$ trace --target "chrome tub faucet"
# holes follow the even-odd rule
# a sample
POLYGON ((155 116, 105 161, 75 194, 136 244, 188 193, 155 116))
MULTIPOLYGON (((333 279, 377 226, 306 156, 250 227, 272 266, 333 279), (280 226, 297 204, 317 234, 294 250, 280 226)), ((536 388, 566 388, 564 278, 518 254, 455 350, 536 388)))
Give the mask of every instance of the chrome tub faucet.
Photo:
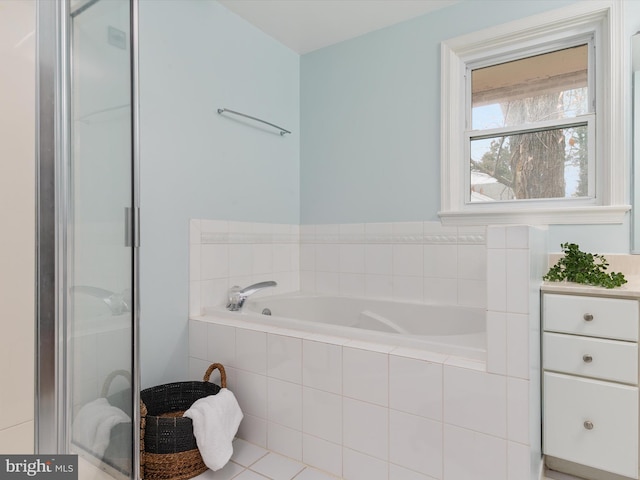
POLYGON ((234 286, 229 289, 228 302, 226 308, 231 311, 240 311, 247 297, 265 288, 278 286, 276 281, 264 281, 249 286, 242 289, 238 286, 234 286))

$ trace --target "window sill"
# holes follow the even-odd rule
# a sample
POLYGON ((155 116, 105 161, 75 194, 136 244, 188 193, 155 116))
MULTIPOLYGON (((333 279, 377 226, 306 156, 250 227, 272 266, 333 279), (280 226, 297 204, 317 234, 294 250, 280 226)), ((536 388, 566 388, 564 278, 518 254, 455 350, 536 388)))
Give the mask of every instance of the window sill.
POLYGON ((631 205, 614 205, 612 206, 593 206, 545 209, 512 209, 506 210, 494 209, 482 211, 443 211, 438 213, 442 224, 454 226, 512 224, 542 225, 561 224, 620 224, 624 222, 627 212, 631 210, 631 205))

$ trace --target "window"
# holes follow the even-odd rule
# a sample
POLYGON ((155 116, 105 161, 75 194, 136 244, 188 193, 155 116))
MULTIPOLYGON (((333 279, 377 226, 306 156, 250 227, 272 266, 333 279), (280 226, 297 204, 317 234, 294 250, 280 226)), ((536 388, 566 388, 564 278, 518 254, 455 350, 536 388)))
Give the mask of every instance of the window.
POLYGON ((466 121, 471 127, 466 133, 466 145, 469 149, 470 169, 468 202, 481 202, 512 201, 534 199, 582 198, 593 196, 593 153, 589 147, 589 140, 593 135, 595 118, 589 85, 589 43, 484 67, 468 67, 467 80, 470 84, 470 117, 466 121))
POLYGON ((442 43, 442 210, 440 214, 443 223, 468 224, 513 223, 620 223, 629 207, 623 203, 626 198, 624 147, 624 113, 620 97, 624 84, 618 58, 622 57, 612 33, 623 29, 615 24, 615 2, 583 2, 590 4, 558 10, 442 43))

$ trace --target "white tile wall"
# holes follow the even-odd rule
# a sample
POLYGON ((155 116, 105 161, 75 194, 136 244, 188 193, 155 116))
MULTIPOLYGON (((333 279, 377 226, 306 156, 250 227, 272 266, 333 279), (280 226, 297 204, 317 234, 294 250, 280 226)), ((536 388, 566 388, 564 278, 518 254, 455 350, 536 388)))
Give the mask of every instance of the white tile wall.
POLYGON ((393 271, 393 245, 369 244, 365 246, 365 273, 375 275, 392 275, 393 271))
POLYGON ((431 278, 425 277, 423 282, 424 296, 424 302, 433 302, 454 305, 457 303, 458 297, 458 283, 457 279, 445 278, 431 278))
POLYGON ((431 244, 429 245, 424 245, 424 250, 423 254, 424 260, 424 273, 426 277, 435 278, 457 278, 458 268, 458 249, 456 244, 431 244))
POLYGON ((273 378, 268 378, 267 389, 267 420, 298 431, 302 431, 302 386, 298 383, 293 383, 287 382, 273 378))
POLYGON ((506 440, 470 430, 449 425, 444 425, 444 479, 449 480, 507 480, 507 444, 506 440))
MULTIPOLYGON (((347 345, 332 345, 313 340, 303 340, 303 371, 314 372, 323 371, 329 375, 302 375, 319 390, 229 366, 230 387, 235 391, 245 412, 245 419, 239 433, 242 437, 337 475, 340 467, 338 452, 344 452, 343 471, 344 478, 364 478, 372 464, 382 465, 383 471, 376 470, 375 474, 387 479, 387 471, 411 473, 420 478, 444 478, 441 469, 448 464, 453 479, 473 461, 471 471, 484 467, 481 456, 487 454, 501 460, 501 445, 506 445, 507 434, 493 430, 495 424, 508 425, 508 437, 516 441, 522 440, 527 421, 519 407, 526 394, 527 381, 488 374, 480 370, 449 366, 449 363, 465 365, 463 361, 450 362, 451 358, 419 352, 415 356, 434 360, 438 363, 411 357, 410 349, 398 349, 399 355, 380 353, 387 348, 377 348, 367 353, 376 358, 381 355, 386 356, 389 367, 389 395, 392 409, 326 391, 322 389, 339 390, 339 381, 345 368, 339 353, 347 351, 345 358, 364 352, 362 343, 356 349, 347 345), (445 455, 446 427, 457 423, 466 427, 451 430, 466 441, 461 444, 465 456, 445 455), (503 382, 509 380, 508 392, 502 400, 503 382), (298 420, 300 390, 302 399, 301 426, 298 420), (441 404, 445 411, 445 424, 441 423, 441 404), (461 409, 478 408, 469 415, 461 409), (441 384, 444 370, 444 391, 437 389, 441 384)), ((515 455, 509 459, 508 468, 521 471, 522 453, 514 444, 515 455)), ((201 332, 203 327, 220 332, 219 325, 191 320, 191 329, 201 332)), ((242 338, 254 330, 236 329, 237 333, 226 338, 242 338)), ((194 347, 191 353, 209 351, 200 345, 194 347)), ((214 334, 206 336, 208 342, 215 339, 214 334)), ((192 361, 206 362, 192 356, 192 361)), ((485 478, 460 476, 456 478, 485 478)))
POLYGON ((529 408, 529 382, 518 378, 507 378, 507 421, 508 429, 507 436, 509 440, 523 444, 528 444, 529 440, 529 420, 528 416, 529 408))
POLYGON ((388 406, 388 380, 389 376, 388 371, 388 355, 381 353, 361 349, 344 347, 343 352, 343 395, 356 399, 384 406, 388 406))
POLYGON ((491 248, 488 244, 487 249, 487 307, 489 311, 506 311, 507 297, 507 278, 506 274, 507 268, 506 249, 497 249, 491 248))
POLYGON ((498 375, 445 365, 444 370, 444 419, 446 423, 499 437, 506 438, 507 429, 506 420, 507 391, 506 384, 506 377, 498 375))
POLYGON ((273 332, 264 332, 190 319, 191 339, 198 334, 207 340, 194 342, 189 359, 198 378, 210 359, 211 346, 220 343, 219 335, 239 348, 257 339, 256 334, 266 335, 268 359, 272 350, 279 352, 290 351, 296 356, 301 341, 301 374, 296 382, 273 377, 282 370, 269 368, 258 374, 252 362, 245 363, 241 356, 231 356, 227 367, 229 388, 234 391, 245 414, 239 433, 240 437, 343 478, 425 479, 490 478, 464 476, 466 472, 484 471, 493 461, 498 462, 498 478, 505 478, 507 468, 520 472, 522 468, 522 453, 518 442, 526 440, 527 420, 520 403, 527 398, 528 381, 487 373, 479 363, 431 353, 344 340, 331 344, 312 337, 302 340, 273 332), (512 440, 514 453, 507 464, 507 440, 512 440), (194 354, 206 354, 207 358, 196 358, 194 354), (376 384, 374 372, 378 372, 380 382, 376 384), (362 379, 356 379, 358 364, 362 379))
POLYGON ((279 424, 268 422, 267 427, 267 448, 273 451, 294 459, 300 461, 302 460, 302 432, 279 424))
POLYGON ((506 321, 507 331, 507 340, 506 344, 507 350, 507 374, 512 377, 516 377, 525 379, 529 378, 530 361, 529 348, 529 315, 514 313, 507 313, 506 321))
POLYGON ((267 372, 270 377, 276 378, 299 384, 302 384, 302 339, 279 335, 269 334, 267 337, 267 372))
POLYGON ((529 313, 529 251, 526 249, 507 249, 506 264, 506 282, 507 286, 506 291, 507 300, 506 307, 508 312, 527 314, 529 313))
POLYGON ((366 294, 366 290, 365 275, 361 274, 347 273, 340 273, 339 284, 339 293, 345 296, 364 297, 366 294))
POLYGON ((365 245, 361 244, 341 244, 339 247, 339 266, 340 272, 347 273, 354 273, 363 274, 365 271, 365 245))
POLYGON ((486 264, 485 227, 468 228, 442 227, 439 222, 401 222, 391 223, 324 225, 306 225, 301 227, 300 266, 301 290, 324 294, 351 295, 414 301, 434 301, 481 307, 486 305, 486 264))
POLYGON ((244 286, 264 280, 274 280, 278 282, 278 287, 255 294, 266 295, 300 290, 300 265, 310 266, 315 264, 313 253, 306 249, 301 249, 300 240, 300 226, 292 224, 273 224, 192 219, 190 223, 190 269, 189 273, 190 283, 190 315, 199 315, 203 307, 223 304, 227 299, 228 289, 234 285, 244 286))
POLYGON ((389 411, 389 460, 393 463, 435 478, 442 478, 443 436, 443 423, 417 416, 393 410, 389 411))
POLYGON ((537 479, 541 464, 539 378, 539 287, 542 276, 545 272, 547 259, 546 230, 524 226, 492 226, 487 228, 487 297, 488 339, 487 372, 505 376, 507 383, 507 421, 508 457, 506 475, 510 478, 537 479))
MULTIPOLYGON (((228 326, 215 324, 208 326, 206 335, 207 343, 206 349, 207 357, 199 357, 196 353, 191 355, 200 358, 213 359, 212 361, 218 362, 224 365, 236 365, 236 329, 228 326)), ((190 339, 193 335, 190 327, 190 339)))
POLYGON ((243 412, 263 419, 267 419, 267 377, 263 375, 259 375, 241 370, 232 370, 231 373, 234 373, 233 378, 228 380, 228 387, 233 391, 243 412))
POLYGON ((388 408, 349 398, 343 396, 343 442, 346 447, 386 461, 388 457, 389 436, 388 438, 389 418, 388 408))
MULTIPOLYGON (((365 294, 390 297, 410 296, 415 300, 451 298, 452 303, 477 302, 488 306, 487 363, 405 348, 395 348, 312 334, 296 339, 288 332, 261 325, 233 326, 190 320, 190 364, 193 371, 214 360, 229 366, 229 387, 235 392, 246 415, 238 436, 346 479, 523 480, 539 470, 539 408, 535 370, 540 367, 535 346, 540 259, 539 250, 545 248, 539 232, 527 227, 493 227, 483 230, 443 227, 427 223, 376 224, 300 226, 299 267, 302 287, 314 291, 351 292, 364 290, 365 294), (420 286, 420 293, 412 289, 409 280, 420 286), (439 258, 428 258, 427 251, 439 258)), ((216 241, 216 237, 201 236, 206 241, 216 241)))
POLYGON ((528 446, 523 444, 512 442, 508 442, 507 449, 507 479, 525 479, 532 477, 532 472, 530 470, 531 459, 532 455, 528 446))
POLYGON ((514 352, 518 352, 510 347, 507 341, 507 316, 506 312, 494 311, 487 311, 487 362, 490 367, 489 372, 497 374, 507 374, 507 350, 514 352))
POLYGON ((457 276, 464 279, 485 280, 486 276, 486 249, 485 245, 460 245, 458 248, 458 269, 457 276))
POLYGON ((303 460, 305 464, 312 465, 333 475, 337 476, 341 476, 343 463, 342 454, 342 448, 340 444, 332 443, 310 435, 303 434, 303 460))
POLYGON ((432 480, 433 477, 427 477, 427 476, 405 468, 399 466, 394 464, 389 464, 389 478, 396 480, 432 480))
POLYGON ((348 448, 343 448, 343 478, 346 480, 389 480, 388 471, 388 465, 385 461, 367 455, 348 448))
POLYGON ((443 379, 443 370, 441 364, 427 362, 422 360, 391 355, 389 359, 389 400, 391 408, 397 410, 435 420, 442 421, 443 379))
POLYGON ((343 426, 342 409, 342 396, 306 387, 303 388, 303 419, 304 431, 310 435, 338 444, 342 443, 342 430, 343 426))
POLYGON ((258 331, 242 329, 236 329, 236 357, 235 366, 240 369, 260 374, 265 375, 267 371, 267 333, 258 331))
POLYGON ((252 443, 267 448, 267 423, 266 419, 255 417, 244 412, 244 417, 237 433, 238 437, 252 443))

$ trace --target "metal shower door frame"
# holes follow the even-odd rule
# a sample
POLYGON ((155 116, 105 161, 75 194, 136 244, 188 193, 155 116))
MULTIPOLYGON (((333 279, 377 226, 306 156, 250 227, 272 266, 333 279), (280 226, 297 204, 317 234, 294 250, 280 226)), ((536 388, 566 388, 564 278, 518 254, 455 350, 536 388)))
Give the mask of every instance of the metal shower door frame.
MULTIPOLYGON (((67 409, 67 370, 65 354, 66 344, 66 295, 63 289, 66 284, 67 218, 70 207, 69 189, 70 127, 70 77, 71 47, 70 40, 71 14, 68 0, 38 0, 36 10, 36 66, 36 222, 35 349, 37 357, 35 364, 35 417, 34 450, 38 454, 68 453, 70 421, 67 409)), ((132 257, 132 371, 133 413, 132 478, 138 478, 140 461, 139 440, 139 393, 140 389, 139 332, 139 181, 140 167, 139 157, 138 0, 130 0, 131 60, 131 188, 132 212, 129 228, 133 234, 132 257)), ((100 0, 89 0, 78 8, 85 9, 100 0)))

